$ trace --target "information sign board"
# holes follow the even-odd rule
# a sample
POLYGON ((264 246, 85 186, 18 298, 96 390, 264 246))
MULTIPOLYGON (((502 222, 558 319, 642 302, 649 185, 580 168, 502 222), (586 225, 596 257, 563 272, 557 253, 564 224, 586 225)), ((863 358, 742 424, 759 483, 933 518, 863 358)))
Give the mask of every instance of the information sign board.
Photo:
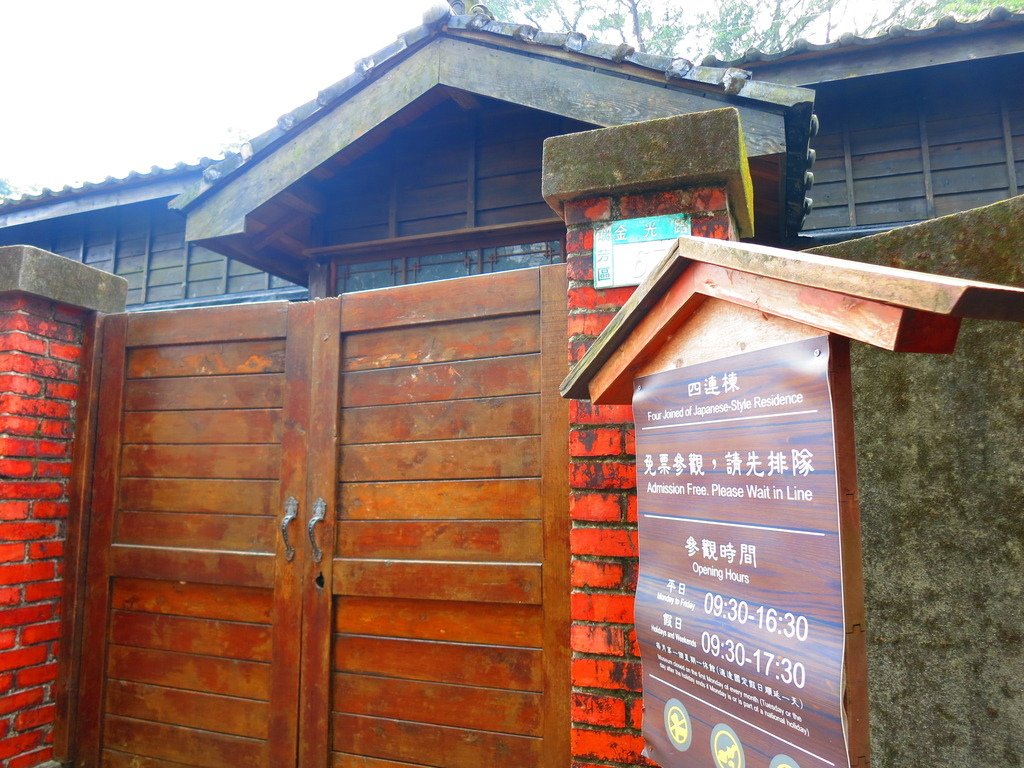
POLYGON ((691 233, 691 222, 688 214, 672 214, 623 220, 596 225, 594 231, 594 287, 599 288, 639 285, 653 267, 664 258, 670 246, 677 238, 691 233))
POLYGON ((829 379, 829 340, 824 336, 638 378, 633 401, 637 438, 640 565, 636 604, 636 626, 643 664, 644 732, 650 756, 665 768, 825 768, 849 765, 842 707, 844 624, 836 450, 829 379))

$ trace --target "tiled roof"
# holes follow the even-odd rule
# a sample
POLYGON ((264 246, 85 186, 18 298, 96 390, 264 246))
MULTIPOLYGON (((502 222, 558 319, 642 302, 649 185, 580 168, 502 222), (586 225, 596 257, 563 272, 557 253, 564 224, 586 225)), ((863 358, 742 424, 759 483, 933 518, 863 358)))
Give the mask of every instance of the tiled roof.
POLYGON ((102 180, 73 186, 65 186, 59 189, 46 188, 36 194, 27 194, 16 198, 0 199, 0 213, 7 213, 14 210, 48 204, 52 202, 62 201, 95 193, 144 185, 151 182, 179 176, 197 175, 205 169, 215 164, 218 160, 205 157, 193 164, 179 163, 171 167, 153 166, 149 171, 139 172, 134 171, 121 178, 109 176, 102 180))
POLYGON ((756 49, 749 50, 740 58, 729 60, 722 60, 715 56, 704 57, 701 64, 707 67, 746 67, 769 62, 780 62, 789 58, 819 54, 834 54, 852 50, 884 46, 909 41, 927 40, 947 35, 972 33, 999 26, 1024 23, 1024 13, 1013 13, 1000 5, 972 19, 960 21, 951 16, 943 17, 930 27, 919 29, 910 29, 896 24, 877 36, 864 37, 848 33, 840 36, 837 40, 821 44, 813 43, 803 39, 798 40, 790 47, 780 52, 766 53, 756 49))

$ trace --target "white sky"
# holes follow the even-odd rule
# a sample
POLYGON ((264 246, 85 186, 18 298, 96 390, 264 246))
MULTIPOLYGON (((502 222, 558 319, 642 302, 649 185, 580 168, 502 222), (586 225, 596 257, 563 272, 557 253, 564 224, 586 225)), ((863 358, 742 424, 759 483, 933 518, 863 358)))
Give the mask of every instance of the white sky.
MULTIPOLYGON (((0 0, 0 176, 24 192, 40 187, 58 188, 149 169, 219 154, 227 143, 256 135, 273 126, 279 116, 313 98, 322 89, 351 73, 354 62, 393 41, 397 35, 420 24, 424 13, 436 0, 146 0, 0 0)), ((892 0, 852 0, 855 8, 869 7, 892 0)), ((669 0, 699 4, 710 0, 669 0)))
POLYGON ((315 97, 318 91, 351 73, 354 62, 393 41, 400 33, 419 25, 432 0, 356 0, 267 2, 263 0, 0 0, 0 176, 17 188, 71 185, 182 162, 217 153, 240 133, 250 138, 273 126, 280 115, 315 97))

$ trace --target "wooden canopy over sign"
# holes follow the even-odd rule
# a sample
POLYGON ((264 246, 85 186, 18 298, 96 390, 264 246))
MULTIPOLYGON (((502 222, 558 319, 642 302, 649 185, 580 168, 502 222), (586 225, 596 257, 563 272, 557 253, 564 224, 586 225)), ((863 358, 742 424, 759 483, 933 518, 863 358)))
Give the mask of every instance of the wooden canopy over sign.
POLYGON ((752 310, 756 314, 783 319, 898 352, 952 353, 962 318, 1024 321, 1024 289, 878 266, 748 244, 683 237, 641 285, 562 384, 562 396, 590 400, 596 404, 629 404, 633 397, 632 381, 709 298, 752 310))

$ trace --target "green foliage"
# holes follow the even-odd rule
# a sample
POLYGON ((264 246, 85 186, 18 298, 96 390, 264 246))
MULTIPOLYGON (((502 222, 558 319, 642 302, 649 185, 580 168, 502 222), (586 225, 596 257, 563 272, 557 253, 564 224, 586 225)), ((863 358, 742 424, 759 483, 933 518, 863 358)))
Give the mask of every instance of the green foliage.
POLYGON ((722 0, 700 6, 691 1, 685 8, 671 0, 492 0, 486 5, 499 18, 526 22, 550 31, 570 31, 593 35, 605 41, 618 40, 633 45, 640 51, 668 55, 714 54, 724 59, 737 58, 753 47, 767 53, 783 50, 802 37, 823 43, 832 40, 841 32, 869 35, 879 34, 895 24, 916 28, 933 25, 940 17, 951 15, 964 19, 980 15, 998 4, 1012 11, 1024 11, 1024 0, 985 2, 981 0, 891 0, 888 6, 878 5, 872 17, 865 17, 863 11, 848 0, 722 0))

